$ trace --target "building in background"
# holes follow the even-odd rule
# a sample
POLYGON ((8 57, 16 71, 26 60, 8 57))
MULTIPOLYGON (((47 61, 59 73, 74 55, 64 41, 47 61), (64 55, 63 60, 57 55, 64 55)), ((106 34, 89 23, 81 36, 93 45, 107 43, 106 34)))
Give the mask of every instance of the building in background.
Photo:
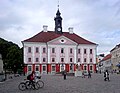
POLYGON ((112 65, 111 58, 111 54, 109 54, 105 56, 100 62, 100 64, 102 64, 100 68, 102 73, 103 72, 106 70, 107 70, 111 72, 112 70, 112 65))
POLYGON ((111 61, 112 61, 113 69, 115 72, 119 70, 120 70, 120 44, 119 44, 115 46, 110 52, 112 56, 111 61))
POLYGON ((65 70, 69 73, 73 73, 77 70, 75 69, 78 68, 81 70, 95 72, 96 70, 96 52, 97 44, 94 43, 83 38, 79 36, 73 32, 73 28, 71 26, 68 30, 70 31, 68 32, 63 32, 62 27, 62 18, 60 12, 58 8, 56 15, 55 19, 54 17, 55 25, 55 30, 53 31, 48 31, 47 26, 44 25, 43 27, 43 31, 30 38, 23 41, 24 55, 24 70, 26 74, 27 74, 34 70, 41 74, 52 74, 61 72, 65 70))
POLYGON ((102 65, 101 60, 106 56, 103 54, 99 54, 98 56, 97 54, 96 63, 96 68, 97 72, 101 73, 103 63, 102 65))

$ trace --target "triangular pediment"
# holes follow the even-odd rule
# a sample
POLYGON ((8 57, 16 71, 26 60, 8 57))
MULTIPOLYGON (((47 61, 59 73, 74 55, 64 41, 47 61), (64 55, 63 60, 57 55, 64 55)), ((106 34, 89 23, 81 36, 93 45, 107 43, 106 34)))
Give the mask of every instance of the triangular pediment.
POLYGON ((67 45, 77 45, 77 43, 70 39, 64 36, 60 36, 60 37, 54 39, 46 43, 51 44, 55 44, 58 45, 56 44, 60 45, 58 44, 62 45, 60 44, 64 45, 62 44, 67 45))

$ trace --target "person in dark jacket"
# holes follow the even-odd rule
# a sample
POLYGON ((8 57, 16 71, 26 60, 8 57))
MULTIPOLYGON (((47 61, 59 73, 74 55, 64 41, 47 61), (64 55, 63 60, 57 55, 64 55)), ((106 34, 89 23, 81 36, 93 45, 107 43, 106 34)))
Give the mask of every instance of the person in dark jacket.
POLYGON ((104 73, 104 81, 110 81, 109 77, 109 73, 107 69, 104 73))
POLYGON ((91 78, 91 73, 92 72, 88 71, 88 78, 91 78))
POLYGON ((65 81, 66 79, 66 77, 67 73, 65 69, 63 73, 64 79, 65 81))
POLYGON ((34 81, 35 77, 35 71, 34 72, 33 70, 31 74, 27 76, 27 79, 31 82, 29 83, 33 83, 32 84, 35 89, 34 81))

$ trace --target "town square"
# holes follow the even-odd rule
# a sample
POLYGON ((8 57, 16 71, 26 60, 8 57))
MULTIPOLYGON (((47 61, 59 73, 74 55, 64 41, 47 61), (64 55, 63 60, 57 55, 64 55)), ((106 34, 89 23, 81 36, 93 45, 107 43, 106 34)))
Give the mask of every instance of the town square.
POLYGON ((120 16, 120 0, 0 0, 0 63, 0 93, 120 93, 120 20, 119 22, 120 16))
POLYGON ((120 91, 120 79, 118 74, 110 74, 110 79, 109 83, 107 80, 105 83, 104 79, 103 74, 95 73, 97 74, 92 74, 92 76, 93 77, 89 78, 87 76, 84 78, 81 77, 67 76, 66 80, 64 80, 62 75, 43 75, 41 79, 43 82, 44 80, 44 87, 38 90, 33 90, 31 89, 23 91, 19 90, 18 86, 20 82, 22 82, 26 76, 14 77, 12 78, 14 79, 10 79, 2 83, 0 83, 0 93, 119 93, 120 91))

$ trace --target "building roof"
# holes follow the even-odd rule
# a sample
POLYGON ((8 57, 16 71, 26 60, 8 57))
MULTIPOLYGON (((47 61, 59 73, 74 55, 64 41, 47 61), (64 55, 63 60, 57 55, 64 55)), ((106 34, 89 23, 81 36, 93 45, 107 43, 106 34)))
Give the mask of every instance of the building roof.
POLYGON ((106 60, 111 59, 111 54, 109 54, 105 56, 101 61, 105 61, 106 60))
POLYGON ((110 52, 114 51, 115 49, 120 48, 120 44, 119 44, 115 46, 110 52))
POLYGON ((34 36, 30 38, 23 41, 24 42, 39 42, 46 43, 52 40, 61 36, 64 36, 79 44, 89 44, 96 45, 96 44, 85 39, 81 37, 76 34, 72 33, 74 34, 70 34, 69 32, 63 32, 62 34, 58 34, 53 31, 49 31, 45 32, 41 31, 43 32, 40 32, 34 36))

